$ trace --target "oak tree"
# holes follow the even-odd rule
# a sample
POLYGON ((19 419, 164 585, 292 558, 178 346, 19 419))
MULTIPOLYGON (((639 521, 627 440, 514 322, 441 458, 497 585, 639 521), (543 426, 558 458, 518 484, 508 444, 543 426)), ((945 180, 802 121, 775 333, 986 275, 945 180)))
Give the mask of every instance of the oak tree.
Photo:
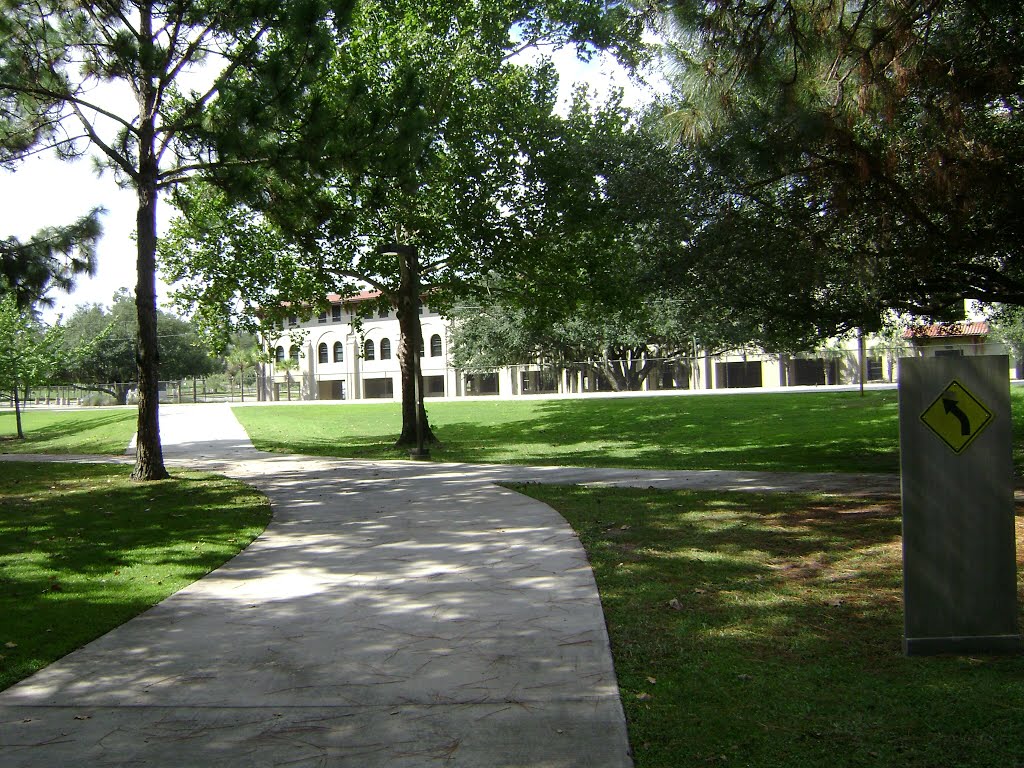
POLYGON ((208 180, 228 192, 226 199, 199 187, 178 197, 183 214, 175 229, 176 246, 167 253, 168 278, 183 281, 178 296, 224 318, 235 316, 257 296, 262 312, 270 314, 284 301, 318 311, 328 292, 349 293, 370 286, 396 309, 401 329, 399 352, 403 384, 403 428, 398 444, 414 443, 416 408, 411 362, 422 340, 417 305, 426 292, 433 307, 442 308, 482 274, 538 252, 537 213, 542 204, 532 168, 559 131, 554 109, 557 76, 549 59, 523 59, 522 52, 569 44, 585 55, 598 48, 615 50, 628 60, 638 51, 639 24, 623 4, 541 0, 524 3, 481 3, 470 0, 361 0, 356 6, 349 31, 311 95, 319 111, 331 115, 338 140, 326 137, 302 163, 267 170, 245 167, 209 175, 208 180), (276 253, 253 253, 271 242, 276 253))

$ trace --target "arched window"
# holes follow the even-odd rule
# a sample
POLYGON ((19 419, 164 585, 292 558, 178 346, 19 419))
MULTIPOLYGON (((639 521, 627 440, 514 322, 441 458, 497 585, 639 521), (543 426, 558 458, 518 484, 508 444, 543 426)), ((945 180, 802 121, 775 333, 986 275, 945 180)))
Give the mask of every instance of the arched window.
POLYGON ((298 346, 291 346, 289 355, 292 361, 299 363, 300 351, 298 346))
POLYGON ((389 339, 385 338, 380 341, 380 360, 386 360, 391 359, 391 345, 389 339))
POLYGON ((365 360, 375 360, 375 352, 374 341, 367 339, 364 344, 364 351, 363 356, 365 360))
POLYGON ((275 351, 275 362, 279 363, 283 362, 285 358, 285 351, 282 346, 278 346, 275 351))
POLYGON ((326 343, 320 343, 318 347, 318 363, 329 363, 329 356, 328 347, 326 343))
POLYGON ((333 350, 333 354, 334 362, 344 362, 343 344, 339 341, 334 343, 333 350))
POLYGON ((430 353, 431 357, 441 356, 443 354, 442 341, 440 335, 436 334, 431 336, 430 345, 430 353))

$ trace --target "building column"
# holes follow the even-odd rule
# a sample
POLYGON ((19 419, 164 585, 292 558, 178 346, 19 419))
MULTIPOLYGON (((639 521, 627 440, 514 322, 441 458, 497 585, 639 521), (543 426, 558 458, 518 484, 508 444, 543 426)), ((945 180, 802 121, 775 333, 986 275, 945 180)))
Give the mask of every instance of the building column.
POLYGON ((518 390, 516 376, 517 366, 507 366, 499 369, 499 396, 513 396, 517 394, 518 390))
POLYGON ((357 400, 363 399, 361 375, 361 359, 358 335, 352 334, 352 338, 349 344, 349 350, 348 355, 351 362, 350 384, 347 395, 350 399, 357 400))

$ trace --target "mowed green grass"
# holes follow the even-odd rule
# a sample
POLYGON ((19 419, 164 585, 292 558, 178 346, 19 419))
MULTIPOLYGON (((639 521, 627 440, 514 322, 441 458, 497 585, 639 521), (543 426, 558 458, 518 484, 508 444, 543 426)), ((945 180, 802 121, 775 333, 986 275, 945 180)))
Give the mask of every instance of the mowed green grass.
MULTIPOLYGON (((529 485, 514 488, 549 503, 570 521, 588 553, 600 591, 637 768, 703 768, 710 765, 755 768, 940 768, 1024 766, 1024 657, 962 656, 905 658, 902 654, 901 533, 898 502, 794 495, 729 494, 529 485)), ((1024 518, 1017 517, 1018 573, 1024 575, 1024 518)))
POLYGON ((136 431, 137 421, 137 409, 133 407, 112 409, 67 411, 31 409, 21 415, 25 440, 17 439, 16 419, 13 410, 0 411, 0 453, 102 454, 107 455, 123 454, 136 431))
MULTIPOLYGON (((897 392, 872 390, 863 397, 856 393, 743 394, 605 399, 504 400, 463 402, 427 402, 429 420, 442 445, 432 448, 432 458, 440 461, 685 469, 723 469, 894 472, 898 470, 897 392)), ((406 455, 392 446, 401 426, 398 403, 301 406, 237 407, 233 409, 258 448, 265 450, 359 458, 400 458, 406 455)))
POLYGON ((270 507, 266 498, 244 484, 217 476, 185 472, 170 480, 138 484, 129 480, 130 466, 97 464, 0 462, 0 689, 5 688, 127 620, 221 565, 249 544, 269 523, 270 507))
MULTIPOLYGON (((822 471, 895 473, 899 471, 898 402, 896 390, 870 390, 863 396, 856 392, 818 392, 711 394, 698 396, 444 402, 427 402, 428 418, 441 444, 430 449, 435 461, 671 469, 738 469, 768 471, 822 471)), ((406 458, 406 452, 393 447, 401 425, 399 403, 235 407, 234 412, 260 450, 355 458, 406 458)), ((1024 387, 1011 388, 1017 472, 1024 470, 1024 387)))

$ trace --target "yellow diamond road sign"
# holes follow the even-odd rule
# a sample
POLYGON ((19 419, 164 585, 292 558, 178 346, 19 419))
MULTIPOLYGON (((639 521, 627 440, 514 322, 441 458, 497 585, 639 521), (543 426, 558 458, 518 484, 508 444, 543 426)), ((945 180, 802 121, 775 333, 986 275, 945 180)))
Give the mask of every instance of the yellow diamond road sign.
POLYGON ((921 415, 921 420, 957 454, 962 453, 988 425, 994 417, 993 413, 979 400, 957 381, 953 380, 938 397, 921 415))

